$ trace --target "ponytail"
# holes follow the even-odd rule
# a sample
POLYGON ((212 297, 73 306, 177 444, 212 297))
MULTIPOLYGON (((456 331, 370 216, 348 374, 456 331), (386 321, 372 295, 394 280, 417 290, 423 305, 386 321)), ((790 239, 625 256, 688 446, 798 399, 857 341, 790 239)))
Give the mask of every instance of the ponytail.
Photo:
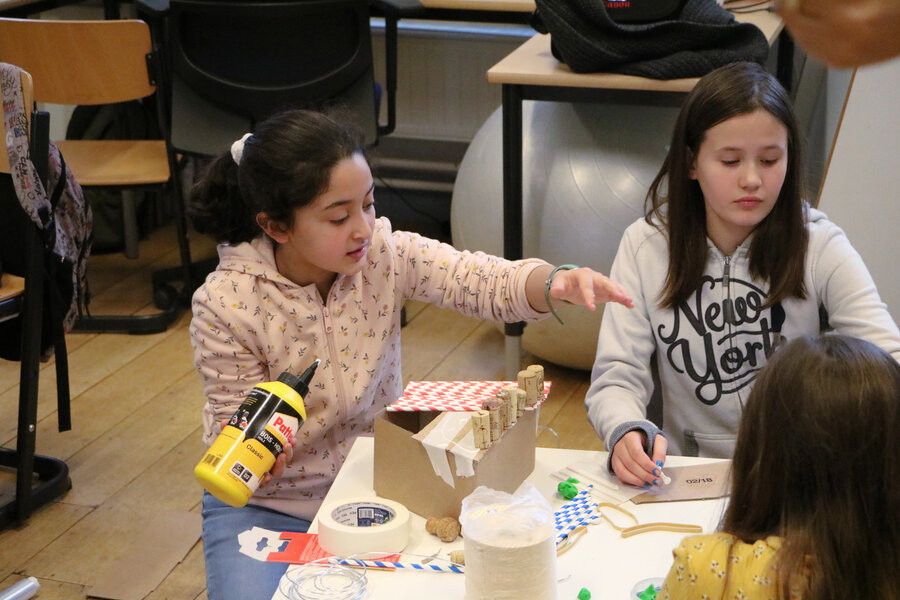
POLYGON ((366 156, 363 135, 346 111, 334 109, 326 113, 298 109, 277 114, 258 124, 252 135, 244 138, 238 167, 230 151, 219 156, 208 166, 201 179, 192 189, 189 215, 196 230, 212 237, 219 243, 235 244, 250 241, 263 233, 256 220, 257 213, 265 213, 271 220, 291 227, 297 209, 309 205, 328 188, 332 169, 342 160, 357 154, 366 156))
POLYGON ((260 235, 261 230, 256 221, 255 213, 242 197, 238 181, 238 168, 229 151, 215 158, 207 167, 201 178, 193 187, 191 191, 190 206, 187 212, 196 231, 210 236, 218 243, 234 244, 249 241, 260 235))

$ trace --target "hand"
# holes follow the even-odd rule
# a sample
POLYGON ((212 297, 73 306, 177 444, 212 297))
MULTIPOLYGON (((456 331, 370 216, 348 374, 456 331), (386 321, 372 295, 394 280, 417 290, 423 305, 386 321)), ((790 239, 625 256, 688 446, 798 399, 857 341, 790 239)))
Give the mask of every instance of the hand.
POLYGON ((269 472, 264 475, 261 481, 261 486, 267 483, 273 478, 278 478, 282 476, 287 465, 291 463, 293 456, 293 449, 294 441, 285 443, 283 452, 278 455, 275 462, 269 472))
POLYGON ((622 285, 589 268, 582 267, 577 269, 567 270, 559 270, 554 274, 549 293, 550 297, 585 306, 591 310, 596 310, 596 302, 617 302, 629 308, 633 308, 633 302, 622 285))
POLYGON ((664 464, 667 450, 667 439, 661 435, 656 435, 652 459, 644 451, 646 435, 640 430, 632 430, 625 434, 614 446, 611 463, 614 473, 624 483, 640 487, 650 487, 654 485, 661 485, 658 462, 664 464))
MULTIPOLYGON (((260 485, 266 484, 273 478, 278 478, 282 476, 286 467, 292 461, 294 442, 293 440, 286 443, 283 448, 283 452, 277 456, 275 462, 269 472, 265 474, 260 481, 260 485)), ((220 429, 224 429, 230 419, 223 419, 220 423, 220 429)))
POLYGON ((834 67, 845 68, 859 66, 889 59, 900 54, 900 3, 896 0, 776 0, 775 8, 798 45, 811 55, 834 67))

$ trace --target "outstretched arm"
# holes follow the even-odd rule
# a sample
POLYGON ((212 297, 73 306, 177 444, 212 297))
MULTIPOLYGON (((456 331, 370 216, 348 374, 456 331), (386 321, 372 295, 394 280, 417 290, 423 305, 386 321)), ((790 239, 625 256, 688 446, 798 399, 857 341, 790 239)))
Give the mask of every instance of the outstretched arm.
POLYGON ((547 297, 585 306, 594 311, 598 302, 617 302, 629 308, 633 307, 633 302, 623 286, 613 281, 604 275, 589 268, 582 267, 571 269, 557 269, 547 265, 533 269, 526 281, 526 295, 529 303, 536 311, 549 312, 551 307, 547 303, 547 297), (548 280, 552 272, 552 281, 548 280))

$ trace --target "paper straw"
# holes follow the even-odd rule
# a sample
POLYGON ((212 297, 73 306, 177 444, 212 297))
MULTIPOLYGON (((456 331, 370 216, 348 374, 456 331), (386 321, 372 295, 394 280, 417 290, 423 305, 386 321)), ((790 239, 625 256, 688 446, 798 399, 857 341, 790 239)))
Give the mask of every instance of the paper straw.
POLYGON ((447 566, 442 566, 438 564, 406 563, 376 560, 364 560, 352 558, 335 558, 329 558, 329 563, 350 566, 361 566, 375 568, 399 568, 408 569, 416 571, 464 573, 464 567, 451 563, 447 566))
POLYGON ((557 544, 566 539, 571 531, 582 525, 589 525, 600 518, 596 502, 591 503, 587 491, 581 491, 574 498, 562 506, 555 514, 555 526, 558 532, 556 538, 557 544))

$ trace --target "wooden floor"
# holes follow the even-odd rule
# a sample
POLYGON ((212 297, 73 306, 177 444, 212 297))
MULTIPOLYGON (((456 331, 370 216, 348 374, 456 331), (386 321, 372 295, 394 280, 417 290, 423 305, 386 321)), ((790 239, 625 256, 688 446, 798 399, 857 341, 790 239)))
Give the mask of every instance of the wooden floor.
MULTIPOLYGON (((139 336, 112 334, 71 334, 67 336, 72 398, 72 430, 60 434, 56 429, 55 372, 51 362, 41 366, 37 453, 65 459, 70 469, 73 487, 63 498, 35 512, 25 526, 0 530, 0 591, 29 575, 40 579, 40 600, 85 599, 98 575, 126 553, 143 552, 135 531, 164 511, 199 511, 200 489, 192 477, 192 468, 202 455, 200 412, 204 400, 198 375, 194 371, 188 335, 189 314, 188 310, 164 333, 139 336)), ((425 304, 408 305, 408 324, 403 331, 404 380, 503 380, 504 339, 497 327, 425 304)), ((89 266, 95 313, 151 312, 149 274, 152 269, 177 263, 171 228, 162 228, 141 243, 139 260, 128 260, 118 254, 92 257, 89 266)), ((540 433, 539 445, 601 450, 601 442, 587 422, 583 401, 590 374, 545 363, 546 378, 553 381, 552 392, 541 412, 541 424, 553 428, 540 433)), ((206 599, 202 546, 199 541, 147 599, 206 599)), ((0 441, 6 448, 15 446, 19 363, 0 361, 0 441)), ((15 489, 12 472, 0 472, 0 502, 9 501, 15 489)), ((195 239, 195 258, 212 255, 211 245, 195 239)), ((527 355, 522 363, 542 362, 527 355)))

